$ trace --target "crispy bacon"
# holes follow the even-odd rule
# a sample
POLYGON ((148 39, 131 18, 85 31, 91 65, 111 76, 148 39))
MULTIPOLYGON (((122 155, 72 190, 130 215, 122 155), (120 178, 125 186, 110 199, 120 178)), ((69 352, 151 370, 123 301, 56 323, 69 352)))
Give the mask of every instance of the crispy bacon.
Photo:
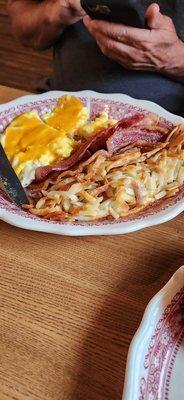
POLYGON ((56 172, 61 173, 59 172, 65 171, 69 169, 83 158, 88 150, 94 137, 92 137, 80 146, 71 156, 64 160, 54 166, 48 165, 43 167, 39 167, 36 169, 35 178, 36 176, 36 181, 41 181, 45 179, 52 172, 56 172))
POLYGON ((68 170, 72 168, 82 160, 93 154, 100 149, 108 149, 110 155, 116 151, 128 145, 129 144, 144 141, 144 143, 152 144, 162 140, 166 133, 162 130, 156 129, 156 122, 152 115, 146 115, 139 113, 134 115, 123 119, 116 124, 108 128, 103 130, 80 145, 76 151, 68 158, 59 162, 53 166, 49 165, 42 167, 37 167, 35 175, 35 182, 43 181, 51 174, 57 177, 60 173, 68 170), (148 129, 144 128, 147 124, 148 129))
POLYGON ((153 131, 149 130, 149 131, 144 128, 138 127, 132 127, 134 128, 121 129, 123 128, 118 128, 114 133, 107 141, 107 149, 110 154, 111 154, 132 143, 140 142, 140 141, 148 144, 152 144, 160 142, 165 139, 165 134, 161 132, 154 130, 153 131))
POLYGON ((102 148, 106 147, 107 140, 115 133, 117 129, 123 129, 130 128, 136 125, 137 126, 140 122, 144 120, 145 117, 144 114, 136 114, 132 116, 124 119, 123 119, 116 124, 102 131, 94 137, 95 139, 93 143, 92 142, 91 147, 90 149, 93 153, 102 148))
POLYGON ((80 161, 84 158, 88 151, 92 154, 96 152, 98 149, 102 149, 106 147, 106 143, 110 136, 119 128, 127 128, 133 126, 141 121, 145 118, 144 114, 139 113, 127 118, 123 119, 116 124, 108 128, 103 130, 96 135, 88 139, 87 141, 80 145, 78 149, 68 158, 53 166, 48 165, 43 167, 37 167, 35 175, 36 181, 42 181, 48 177, 51 173, 55 172, 59 173, 67 170, 71 168, 80 161))

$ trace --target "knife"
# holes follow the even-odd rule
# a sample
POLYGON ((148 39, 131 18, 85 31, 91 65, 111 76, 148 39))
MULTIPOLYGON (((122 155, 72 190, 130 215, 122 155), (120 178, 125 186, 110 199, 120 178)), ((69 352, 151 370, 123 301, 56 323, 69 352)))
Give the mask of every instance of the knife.
POLYGON ((9 161, 1 144, 0 145, 0 180, 2 181, 4 188, 5 191, 13 202, 17 205, 19 206, 23 204, 29 204, 29 201, 20 181, 17 176, 9 161))

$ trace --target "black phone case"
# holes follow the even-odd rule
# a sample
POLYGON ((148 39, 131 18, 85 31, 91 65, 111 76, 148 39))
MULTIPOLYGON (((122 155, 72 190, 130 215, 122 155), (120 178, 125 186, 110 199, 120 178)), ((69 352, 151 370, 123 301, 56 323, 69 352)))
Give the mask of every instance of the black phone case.
POLYGON ((142 28, 146 27, 145 20, 144 9, 139 7, 139 2, 136 0, 81 0, 81 6, 89 16, 93 19, 99 19, 106 20, 111 22, 120 23, 131 26, 142 28))

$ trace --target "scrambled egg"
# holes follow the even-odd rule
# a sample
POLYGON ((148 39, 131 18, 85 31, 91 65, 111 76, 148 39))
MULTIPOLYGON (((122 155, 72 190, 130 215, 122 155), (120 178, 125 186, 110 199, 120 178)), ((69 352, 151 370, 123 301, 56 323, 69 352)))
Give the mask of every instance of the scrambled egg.
POLYGON ((75 97, 70 95, 65 95, 58 99, 56 108, 51 113, 47 114, 42 117, 45 122, 56 129, 62 129, 68 133, 74 133, 79 128, 87 121, 89 117, 89 113, 87 108, 83 105, 82 101, 75 97))
POLYGON ((87 121, 82 127, 78 129, 78 135, 83 137, 88 138, 95 135, 97 133, 102 129, 104 129, 109 128, 107 127, 114 124, 118 121, 114 119, 108 119, 108 113, 104 111, 100 113, 99 114, 95 119, 91 121, 87 121))
POLYGON ((1 141, 7 155, 16 173, 24 186, 27 186, 35 177, 35 171, 38 166, 51 165, 59 160, 69 157, 72 152, 80 143, 80 136, 86 138, 92 136, 99 130, 106 127, 115 121, 109 121, 107 113, 103 112, 94 121, 89 121, 89 113, 87 109, 80 100, 73 96, 67 95, 58 99, 56 107, 51 113, 41 116, 39 116, 35 110, 21 115, 14 119, 8 127, 3 135, 1 141), (75 135, 77 135, 78 141, 75 140, 75 135))
POLYGON ((38 166, 52 164, 56 159, 68 157, 71 153, 75 145, 75 141, 68 137, 64 131, 55 129, 45 124, 36 113, 33 111, 28 113, 21 115, 14 120, 7 129, 2 139, 2 144, 9 159, 17 175, 18 175, 24 186, 30 183, 30 181, 34 179, 34 174, 35 170, 38 166))

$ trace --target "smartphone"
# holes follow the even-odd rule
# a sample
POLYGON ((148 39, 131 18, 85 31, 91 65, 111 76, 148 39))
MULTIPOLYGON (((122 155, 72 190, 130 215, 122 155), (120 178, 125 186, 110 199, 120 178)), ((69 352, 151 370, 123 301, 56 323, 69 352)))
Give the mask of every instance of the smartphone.
POLYGON ((141 2, 136 0, 81 0, 81 5, 85 12, 93 19, 97 19, 106 20, 110 22, 120 23, 123 24, 140 28, 146 28, 145 15, 145 9, 141 6, 141 2))

